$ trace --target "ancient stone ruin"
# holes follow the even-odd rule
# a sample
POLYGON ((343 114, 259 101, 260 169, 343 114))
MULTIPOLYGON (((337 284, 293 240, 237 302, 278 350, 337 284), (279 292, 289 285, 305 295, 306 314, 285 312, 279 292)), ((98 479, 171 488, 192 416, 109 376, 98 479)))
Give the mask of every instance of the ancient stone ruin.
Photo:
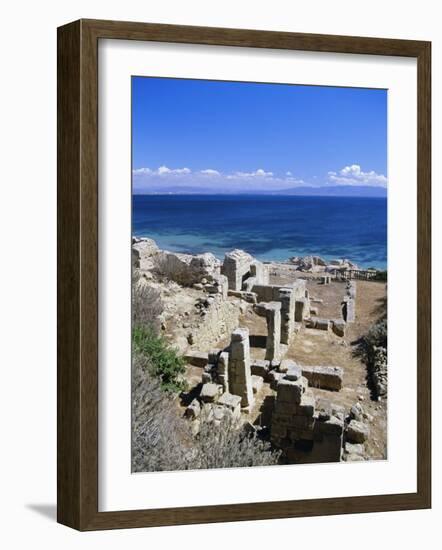
POLYGON ((308 380, 302 374, 301 368, 294 364, 288 370, 279 381, 277 385, 277 394, 271 428, 271 438, 273 443, 284 451, 284 455, 289 461, 302 462, 336 462, 341 460, 343 445, 344 421, 344 410, 325 402, 319 403, 309 389, 308 380))
POLYGON ((229 392, 241 397, 241 407, 245 409, 251 407, 254 402, 252 385, 250 359, 250 354, 249 333, 247 329, 239 328, 232 333, 228 362, 229 392))
MULTIPOLYGON (((227 416, 239 424, 248 422, 282 452, 282 460, 288 462, 327 462, 365 459, 365 444, 370 433, 367 418, 359 402, 345 408, 337 397, 343 393, 346 370, 334 361, 332 355, 321 364, 303 364, 288 353, 292 346, 310 332, 321 338, 327 338, 337 346, 345 343, 349 325, 356 320, 357 284, 354 279, 346 280, 334 273, 355 267, 348 263, 329 266, 318 257, 307 257, 282 266, 262 263, 246 252, 236 249, 227 253, 222 262, 210 253, 195 255, 161 251, 151 239, 133 239, 132 261, 145 283, 159 289, 166 305, 162 326, 170 341, 183 355, 194 376, 191 401, 187 404, 185 415, 192 424, 192 431, 197 434, 202 422, 211 422, 216 426, 227 416), (328 293, 332 285, 340 285, 336 311, 328 310, 324 299, 311 296, 317 287, 328 293), (265 336, 251 333, 247 324, 265 327, 265 336)), ((378 382, 380 393, 386 394, 386 377, 382 368, 373 375, 378 382)))

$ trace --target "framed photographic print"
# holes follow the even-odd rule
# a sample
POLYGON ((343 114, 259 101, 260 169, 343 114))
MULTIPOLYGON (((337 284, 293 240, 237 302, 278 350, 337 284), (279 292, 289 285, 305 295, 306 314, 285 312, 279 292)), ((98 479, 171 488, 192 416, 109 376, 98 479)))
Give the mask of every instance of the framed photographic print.
POLYGON ((430 247, 430 65, 430 42, 89 20, 79 20, 58 29, 58 521, 80 530, 88 530, 428 508, 431 504, 430 247))

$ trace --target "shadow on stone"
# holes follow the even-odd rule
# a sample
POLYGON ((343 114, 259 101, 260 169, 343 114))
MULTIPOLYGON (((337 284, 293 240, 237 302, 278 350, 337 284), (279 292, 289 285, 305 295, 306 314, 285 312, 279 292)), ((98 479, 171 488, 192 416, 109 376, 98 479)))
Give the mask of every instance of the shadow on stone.
POLYGON ((254 348, 261 348, 265 349, 266 347, 267 341, 267 337, 264 335, 250 335, 249 340, 250 338, 250 346, 254 348))

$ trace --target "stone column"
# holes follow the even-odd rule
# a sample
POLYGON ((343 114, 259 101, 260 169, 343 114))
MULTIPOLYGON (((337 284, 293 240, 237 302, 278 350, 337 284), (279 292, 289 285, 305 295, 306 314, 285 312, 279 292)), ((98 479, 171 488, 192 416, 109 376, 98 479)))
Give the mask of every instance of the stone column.
POLYGON ((229 290, 240 291, 242 290, 242 280, 243 276, 250 272, 250 265, 254 258, 250 254, 238 249, 233 250, 233 251, 226 253, 224 261, 220 272, 227 277, 229 290))
POLYGON ((267 331, 268 331, 266 343, 266 352, 265 359, 271 361, 279 361, 281 356, 280 346, 281 338, 281 302, 269 302, 266 306, 267 331))
POLYGON ((217 365, 218 383, 222 385, 224 392, 228 392, 229 387, 228 376, 229 355, 226 351, 219 354, 217 365))
POLYGON ((289 344, 291 336, 293 332, 294 328, 293 326, 294 322, 294 301, 293 290, 289 288, 281 288, 279 292, 279 299, 281 303, 281 343, 285 344, 289 344))
POLYGON ((228 364, 228 381, 230 393, 241 397, 241 408, 250 408, 253 404, 254 400, 253 393, 251 375, 250 353, 249 332, 247 328, 238 328, 231 334, 231 339, 230 352, 228 364))
POLYGON ((357 298, 356 297, 356 281, 349 281, 346 286, 346 295, 353 299, 357 298))
POLYGON ((295 303, 295 311, 294 318, 296 322, 302 322, 303 320, 306 316, 306 312, 309 302, 310 301, 306 298, 302 297, 302 298, 297 299, 295 303))
POLYGON ((355 320, 355 300, 349 297, 344 298, 343 307, 343 316, 344 320, 348 323, 356 321, 355 320))

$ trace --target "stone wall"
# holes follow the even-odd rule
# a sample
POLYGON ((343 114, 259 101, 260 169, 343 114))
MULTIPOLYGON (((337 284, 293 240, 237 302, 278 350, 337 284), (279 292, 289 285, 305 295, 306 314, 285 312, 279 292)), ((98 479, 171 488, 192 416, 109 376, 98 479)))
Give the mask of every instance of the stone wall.
POLYGON ((344 411, 335 409, 329 404, 317 406, 317 402, 313 394, 309 391, 307 379, 303 376, 300 367, 293 366, 278 380, 276 388, 277 393, 271 425, 271 442, 283 451, 283 455, 289 462, 337 462, 341 460, 343 443, 344 421, 344 411))
POLYGON ((253 257, 249 254, 239 249, 236 249, 226 254, 220 271, 227 277, 230 290, 241 291, 243 283, 243 277, 251 275, 250 270, 250 265, 253 261, 253 257))
POLYGON ((160 251, 156 259, 156 269, 160 275, 164 276, 168 279, 176 282, 184 286, 192 286, 193 284, 200 283, 204 279, 207 281, 212 281, 220 275, 220 262, 213 254, 209 253, 194 255, 177 253, 166 251, 160 251))
POLYGON ((197 327, 193 329, 189 328, 188 332, 192 335, 191 342, 192 349, 199 350, 209 350, 216 345, 218 341, 227 336, 238 326, 239 322, 240 309, 238 303, 223 300, 221 296, 214 300, 206 310, 206 314, 197 327))
POLYGON ((229 290, 236 291, 251 291, 255 284, 267 284, 269 276, 267 266, 255 259, 249 254, 242 250, 236 249, 226 254, 220 271, 227 277, 229 290))
POLYGON ((294 322, 301 322, 310 315, 310 303, 306 286, 306 281, 302 279, 298 279, 290 285, 281 285, 255 284, 252 288, 254 295, 255 293, 259 303, 281 302, 281 343, 288 345, 294 330, 294 322))

